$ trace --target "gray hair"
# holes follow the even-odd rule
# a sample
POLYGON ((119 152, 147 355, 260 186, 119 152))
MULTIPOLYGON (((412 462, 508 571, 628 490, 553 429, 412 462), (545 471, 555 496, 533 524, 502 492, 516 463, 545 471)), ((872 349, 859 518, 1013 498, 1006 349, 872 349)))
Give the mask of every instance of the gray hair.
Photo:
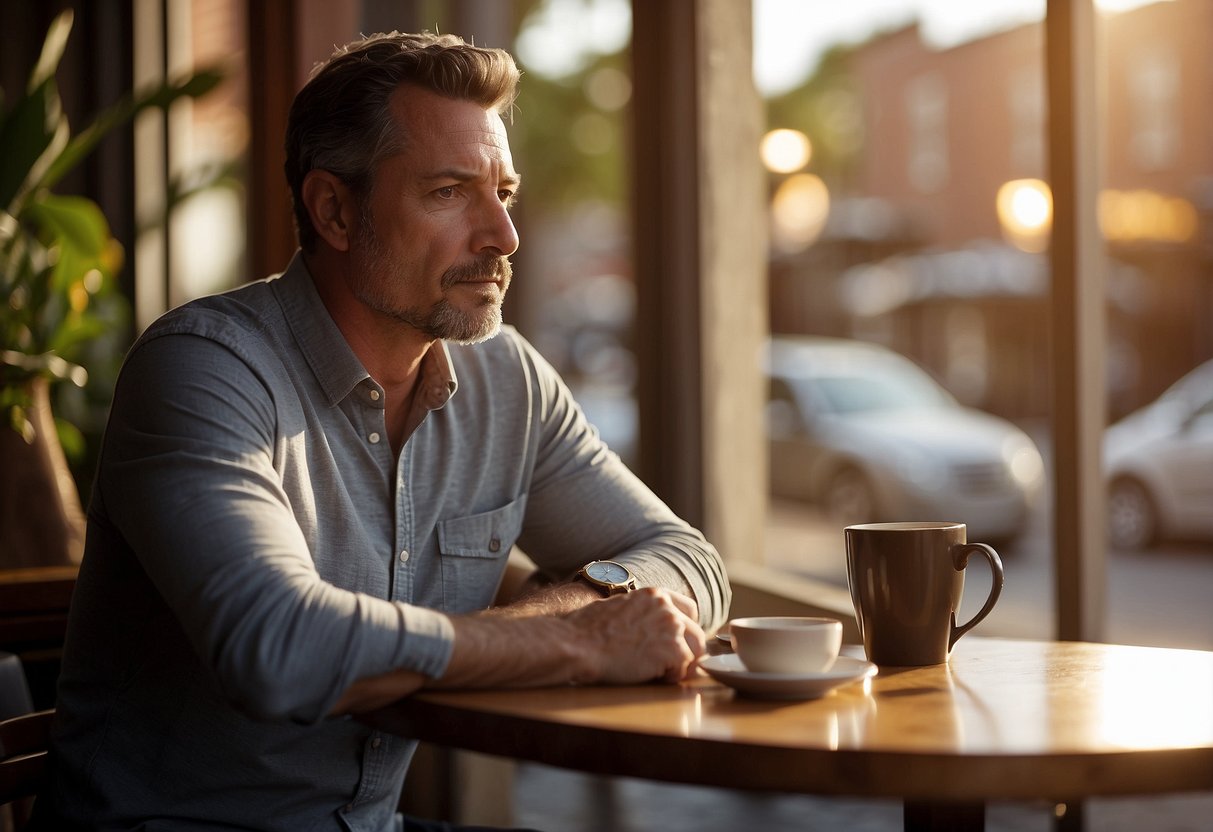
POLYGON ((312 169, 327 170, 341 179, 361 201, 369 194, 378 163, 401 150, 407 140, 391 116, 388 100, 402 83, 413 83, 448 98, 470 101, 505 115, 516 97, 520 73, 512 57, 506 51, 473 46, 453 35, 391 33, 371 35, 343 46, 313 71, 310 79, 294 99, 289 114, 285 146, 285 173, 291 192, 299 243, 304 250, 311 251, 318 237, 302 198, 303 180, 312 169))

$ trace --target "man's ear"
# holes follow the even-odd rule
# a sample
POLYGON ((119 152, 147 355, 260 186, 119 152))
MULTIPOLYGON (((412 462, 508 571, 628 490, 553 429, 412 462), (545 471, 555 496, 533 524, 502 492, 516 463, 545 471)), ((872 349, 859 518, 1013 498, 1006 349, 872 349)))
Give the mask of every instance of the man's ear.
POLYGON ((313 169, 306 174, 302 186, 302 199, 317 233, 329 246, 338 251, 349 251, 358 212, 355 196, 344 181, 327 170, 313 169))

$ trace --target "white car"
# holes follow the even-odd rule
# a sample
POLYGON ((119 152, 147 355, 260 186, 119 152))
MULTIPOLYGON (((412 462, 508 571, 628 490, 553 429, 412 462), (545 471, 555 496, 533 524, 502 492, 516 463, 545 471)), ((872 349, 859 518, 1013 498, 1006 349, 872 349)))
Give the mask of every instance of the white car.
POLYGON ((809 336, 773 337, 767 353, 770 390, 767 413, 772 496, 802 499, 822 507, 829 518, 839 524, 887 521, 953 521, 966 523, 970 541, 1007 543, 1023 530, 1028 513, 1042 486, 1044 468, 1038 448, 1024 431, 1004 419, 962 405, 916 364, 889 349, 865 342, 809 336))
POLYGON ((1208 361, 1190 372, 1150 404, 1121 419, 1104 433, 1104 462, 1108 488, 1108 539, 1112 547, 1129 550, 1144 548, 1164 539, 1213 539, 1213 361, 1208 361))

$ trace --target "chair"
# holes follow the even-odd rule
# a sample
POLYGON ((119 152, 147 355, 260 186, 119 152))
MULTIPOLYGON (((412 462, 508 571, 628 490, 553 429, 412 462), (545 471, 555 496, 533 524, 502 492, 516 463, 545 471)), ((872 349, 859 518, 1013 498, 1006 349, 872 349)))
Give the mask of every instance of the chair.
MULTIPOLYGON (((67 625, 70 603, 76 580, 76 567, 44 567, 23 569, 0 569, 0 651, 13 654, 20 659, 32 707, 20 708, 9 700, 0 701, 0 719, 53 705, 67 625)), ((5 684, 4 669, 0 667, 0 684, 5 684)), ((6 685, 9 694, 14 690, 6 685)))
MULTIPOLYGON (((10 806, 12 817, 12 828, 21 829, 27 821, 34 797, 40 789, 47 775, 48 755, 51 722, 54 714, 53 709, 27 714, 0 721, 0 808, 10 806)), ((0 828, 6 819, 0 813, 0 828)))

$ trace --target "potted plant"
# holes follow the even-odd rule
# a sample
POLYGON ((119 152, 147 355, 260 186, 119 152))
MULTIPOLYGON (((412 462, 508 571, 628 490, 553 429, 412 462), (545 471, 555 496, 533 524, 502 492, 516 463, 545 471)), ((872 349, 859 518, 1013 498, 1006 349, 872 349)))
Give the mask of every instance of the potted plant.
POLYGON ((87 197, 54 193, 54 187, 111 131, 148 107, 165 108, 180 98, 201 96, 219 83, 222 75, 214 69, 130 93, 97 116, 88 126, 74 133, 62 108, 55 77, 74 19, 70 10, 58 15, 48 30, 41 53, 24 90, 0 97, 4 104, 0 117, 0 568, 78 563, 83 547, 83 515, 75 483, 67 467, 51 407, 51 386, 63 382, 82 386, 86 379, 87 348, 122 321, 125 303, 115 289, 115 278, 122 266, 123 252, 99 206, 87 197))

